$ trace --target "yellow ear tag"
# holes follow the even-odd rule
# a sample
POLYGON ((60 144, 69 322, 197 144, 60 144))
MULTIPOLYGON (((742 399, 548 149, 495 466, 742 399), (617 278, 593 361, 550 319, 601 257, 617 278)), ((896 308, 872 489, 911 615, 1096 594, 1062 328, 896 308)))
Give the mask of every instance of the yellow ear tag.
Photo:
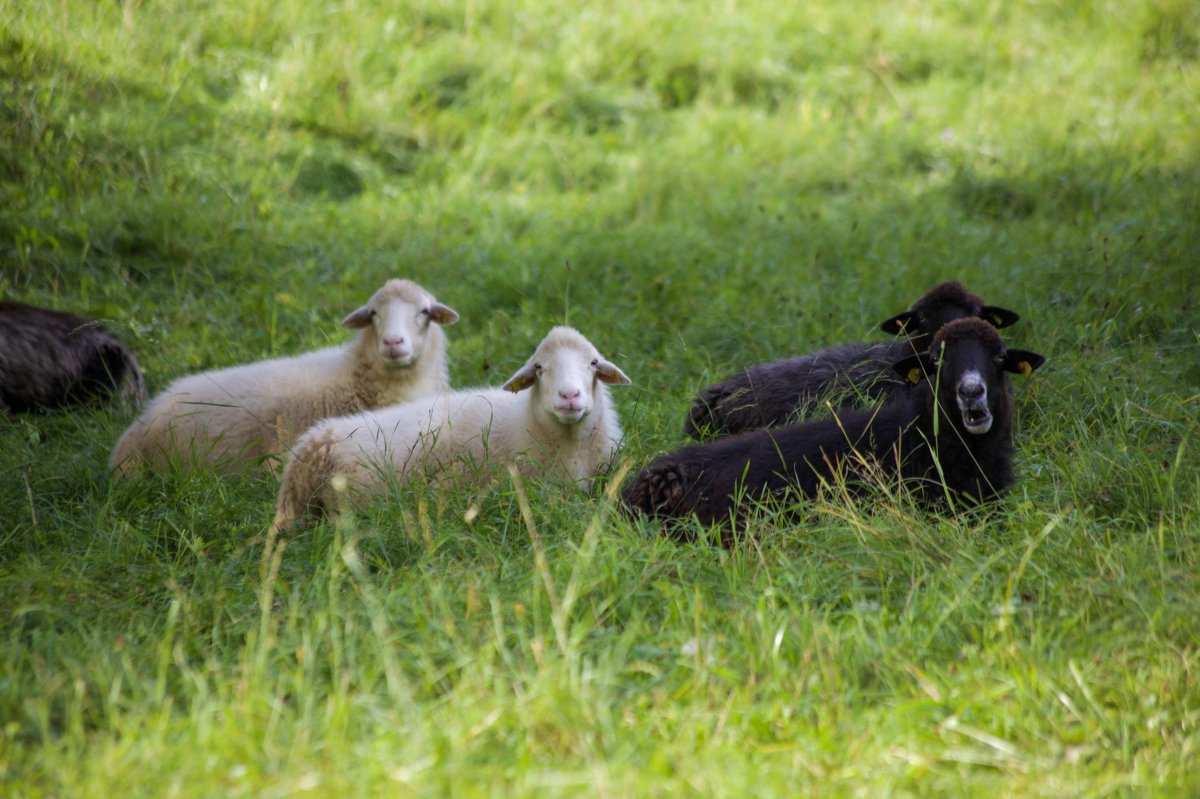
POLYGON ((919 383, 922 376, 922 370, 918 367, 913 367, 908 374, 908 381, 914 384, 919 383))
POLYGON ((997 314, 993 314, 989 317, 993 325, 994 326, 998 327, 1002 324, 1003 320, 1001 316, 997 314))
POLYGON ((1033 369, 1028 361, 1020 361, 1018 364, 1018 369, 1021 374, 1026 377, 1030 376, 1033 372, 1033 369))

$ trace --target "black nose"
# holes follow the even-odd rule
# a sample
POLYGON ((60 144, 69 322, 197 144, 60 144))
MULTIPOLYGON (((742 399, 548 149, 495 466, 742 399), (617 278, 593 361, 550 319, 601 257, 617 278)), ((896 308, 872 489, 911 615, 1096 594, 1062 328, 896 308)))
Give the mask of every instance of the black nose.
POLYGON ((976 400, 984 397, 985 389, 982 383, 969 383, 959 386, 958 391, 959 396, 965 400, 976 400))

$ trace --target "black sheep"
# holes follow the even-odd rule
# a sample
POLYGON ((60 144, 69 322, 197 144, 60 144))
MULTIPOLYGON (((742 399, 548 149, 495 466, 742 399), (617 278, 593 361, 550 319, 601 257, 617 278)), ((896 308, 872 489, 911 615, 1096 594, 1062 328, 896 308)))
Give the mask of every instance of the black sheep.
POLYGON ((936 503, 949 494, 969 505, 989 499, 1012 483, 1012 399, 1005 371, 1029 374, 1045 361, 1040 354, 1007 348, 989 323, 973 318, 952 321, 935 334, 929 352, 907 356, 892 367, 915 387, 909 395, 871 409, 839 411, 834 417, 785 427, 753 431, 686 447, 656 459, 625 486, 622 500, 631 509, 656 518, 686 519, 695 515, 704 526, 731 521, 746 510, 737 504, 782 494, 789 489, 810 497, 840 473, 854 491, 861 490, 863 471, 899 476, 919 500, 936 503))
POLYGON ((140 402, 144 396, 143 376, 135 357, 116 337, 97 322, 68 313, 50 310, 10 301, 1 301, 0 306, 0 411, 17 412, 59 408, 106 399, 114 394, 127 403, 140 402))
POLYGON ((791 423, 808 414, 822 399, 830 399, 835 406, 861 406, 905 392, 908 384, 892 373, 892 365, 908 355, 926 350, 932 335, 948 322, 961 318, 980 317, 1000 329, 1019 320, 1017 313, 986 304, 956 281, 940 283, 915 302, 910 309, 881 323, 882 331, 907 337, 903 340, 876 344, 845 344, 828 348, 815 353, 752 366, 721 382, 706 387, 694 401, 685 424, 685 435, 697 440, 706 435, 725 435, 791 423))

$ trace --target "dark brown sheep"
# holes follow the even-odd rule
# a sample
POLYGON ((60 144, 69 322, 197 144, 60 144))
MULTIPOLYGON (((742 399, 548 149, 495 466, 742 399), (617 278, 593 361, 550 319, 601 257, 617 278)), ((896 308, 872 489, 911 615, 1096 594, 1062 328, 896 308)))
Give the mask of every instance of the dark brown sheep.
POLYGON ((882 331, 905 336, 904 340, 875 344, 843 344, 810 354, 748 367, 724 381, 704 388, 694 401, 685 424, 685 434, 693 439, 731 434, 794 422, 810 413, 822 400, 829 399, 835 407, 862 406, 906 392, 910 386, 894 374, 891 367, 900 359, 926 349, 933 335, 947 323, 959 318, 980 317, 998 328, 1013 324, 1020 317, 1014 312, 987 304, 956 281, 940 283, 915 302, 910 309, 881 323, 882 331))
POLYGON ((894 364, 892 369, 915 387, 908 395, 873 409, 840 411, 832 418, 777 428, 752 431, 686 447, 659 457, 632 479, 623 490, 623 501, 631 511, 663 519, 688 519, 694 515, 704 525, 734 522, 754 501, 792 491, 811 497, 841 474, 856 491, 862 489, 861 471, 898 475, 919 499, 934 503, 951 496, 970 505, 991 498, 1013 482, 1012 400, 1005 372, 1030 373, 1045 361, 1036 353, 1006 348, 994 327, 975 318, 952 321, 934 336, 930 351, 906 357, 894 364))
POLYGON ((143 377, 135 356, 119 339, 96 322, 69 313, 45 309, 10 301, 0 301, 0 410, 15 412, 58 409, 79 404, 91 404, 115 397, 126 403, 139 404, 144 397, 143 377))

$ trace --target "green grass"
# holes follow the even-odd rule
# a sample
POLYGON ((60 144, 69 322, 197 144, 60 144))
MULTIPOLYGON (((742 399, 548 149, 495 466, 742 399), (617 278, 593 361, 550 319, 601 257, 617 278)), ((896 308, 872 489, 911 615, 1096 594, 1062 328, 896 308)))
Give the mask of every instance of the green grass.
POLYGON ((735 550, 665 541, 597 499, 551 481, 525 485, 532 536, 520 489, 501 473, 489 487, 403 489, 336 527, 324 523, 275 547, 266 542, 276 479, 164 474, 114 486, 104 463, 130 412, 114 409, 0 419, 0 792, 11 796, 470 795, 605 796, 1192 796, 1200 793, 1200 332, 1200 6, 1188 1, 720 3, 436 0, 426 3, 0 1, 0 294, 100 317, 137 351, 153 391, 180 374, 342 341, 337 321, 390 275, 416 278, 463 315, 449 333, 456 384, 504 381, 553 323, 576 325, 636 381, 616 392, 632 467, 677 444, 693 392, 744 364, 879 335, 873 328, 939 280, 955 278, 1024 318, 1006 337, 1051 359, 1033 381, 1019 383, 1019 484, 998 506, 962 517, 930 516, 885 493, 850 505, 834 497, 807 504, 796 521, 766 514, 735 550))

